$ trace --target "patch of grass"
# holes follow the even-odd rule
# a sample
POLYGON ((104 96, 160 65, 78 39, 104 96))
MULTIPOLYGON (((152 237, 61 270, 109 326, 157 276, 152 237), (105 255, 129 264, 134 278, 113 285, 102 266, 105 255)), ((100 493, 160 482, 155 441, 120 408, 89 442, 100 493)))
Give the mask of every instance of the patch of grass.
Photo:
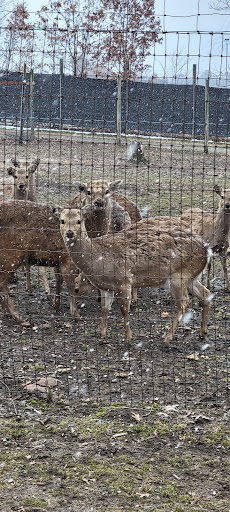
POLYGON ((42 508, 47 506, 47 502, 46 501, 41 499, 37 497, 31 496, 33 497, 27 497, 22 500, 23 505, 26 507, 35 507, 42 508))
POLYGON ((210 445, 217 445, 221 443, 222 445, 227 447, 230 448, 230 443, 229 428, 227 425, 223 424, 218 424, 212 431, 210 430, 204 434, 204 440, 205 444, 210 445))

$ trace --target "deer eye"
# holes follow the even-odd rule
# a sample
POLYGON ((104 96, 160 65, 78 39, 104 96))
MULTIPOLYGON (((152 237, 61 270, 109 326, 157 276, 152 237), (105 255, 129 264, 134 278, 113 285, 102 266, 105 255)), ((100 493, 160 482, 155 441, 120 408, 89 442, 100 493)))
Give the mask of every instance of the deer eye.
POLYGON ((79 220, 78 219, 77 224, 81 224, 81 221, 79 220))
POLYGON ((86 194, 91 195, 91 192, 89 191, 86 192, 88 193, 86 194))
POLYGON ((109 194, 109 190, 108 188, 105 192, 105 194, 109 194))
POLYGON ((26 175, 26 179, 30 178, 28 177, 30 176, 26 175))
POLYGON ((64 220, 62 218, 61 220, 61 224, 64 224, 64 220))

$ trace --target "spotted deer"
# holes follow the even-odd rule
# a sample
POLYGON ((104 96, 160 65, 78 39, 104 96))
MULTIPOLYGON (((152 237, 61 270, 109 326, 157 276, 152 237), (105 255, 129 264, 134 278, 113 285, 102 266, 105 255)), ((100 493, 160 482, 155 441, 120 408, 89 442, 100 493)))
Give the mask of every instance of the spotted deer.
MULTIPOLYGON (((110 182, 104 179, 93 180, 87 183, 78 183, 78 193, 70 203, 70 207, 76 207, 81 208, 87 205, 90 205, 85 218, 85 223, 88 235, 91 239, 109 233, 115 233, 128 228, 132 222, 136 222, 141 219, 140 211, 136 204, 117 191, 117 189, 121 182, 120 180, 110 182)), ((75 284, 75 290, 78 295, 78 298, 89 295, 92 289, 92 285, 88 279, 81 273, 76 277, 75 284)), ((136 290, 133 290, 133 300, 136 301, 136 290)))
POLYGON ((207 323, 211 292, 201 284, 198 277, 205 267, 209 259, 209 250, 207 246, 198 235, 191 236, 188 229, 183 230, 180 222, 169 230, 157 221, 157 225, 141 222, 141 228, 135 225, 119 233, 105 235, 97 238, 89 239, 84 219, 90 207, 85 207, 81 209, 66 208, 61 212, 60 221, 61 233, 67 249, 76 266, 81 269, 93 285, 101 291, 101 309, 102 313, 101 326, 101 336, 105 338, 107 329, 107 316, 113 301, 114 295, 118 296, 121 311, 123 316, 126 340, 131 340, 132 336, 129 320, 129 313, 132 288, 145 287, 149 286, 158 287, 170 282, 172 292, 177 302, 177 311, 171 327, 163 340, 166 345, 172 340, 182 316, 186 310, 189 303, 188 290, 202 301, 203 305, 200 335, 204 336, 207 331, 207 323))

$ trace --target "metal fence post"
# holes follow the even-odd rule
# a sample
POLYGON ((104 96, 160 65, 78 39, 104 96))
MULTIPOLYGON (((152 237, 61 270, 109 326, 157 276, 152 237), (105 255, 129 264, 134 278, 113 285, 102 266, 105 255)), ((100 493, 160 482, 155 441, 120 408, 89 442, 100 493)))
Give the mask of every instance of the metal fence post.
POLYGON ((25 104, 26 86, 26 64, 24 63, 23 73, 22 82, 21 102, 20 111, 20 125, 19 144, 22 145, 23 143, 23 130, 24 122, 25 104))
POLYGON ((208 153, 208 149, 209 133, 209 79, 206 79, 205 84, 205 133, 204 152, 207 153, 208 153))
POLYGON ((117 83, 117 144, 121 145, 121 87, 122 81, 121 76, 118 76, 117 83))
POLYGON ((63 127, 63 117, 62 119, 63 114, 62 110, 63 96, 63 59, 60 59, 60 94, 60 105, 59 118, 60 116, 59 123, 59 127, 61 131, 63 127))
POLYGON ((32 141, 34 138, 34 73, 33 69, 31 69, 30 74, 30 140, 32 141))
POLYGON ((192 125, 192 139, 196 138, 195 137, 195 116, 196 98, 196 64, 193 64, 193 103, 192 110, 193 108, 192 125))

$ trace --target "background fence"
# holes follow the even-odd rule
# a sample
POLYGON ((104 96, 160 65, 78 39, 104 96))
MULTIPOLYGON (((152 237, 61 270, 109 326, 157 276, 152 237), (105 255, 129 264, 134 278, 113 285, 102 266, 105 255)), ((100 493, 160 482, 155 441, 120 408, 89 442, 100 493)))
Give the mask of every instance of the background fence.
MULTIPOLYGON (((31 114, 31 98, 30 75, 26 74, 26 84, 22 91, 23 73, 9 73, 1 77, 0 113, 2 124, 21 124, 21 98, 24 94, 24 107, 23 118, 25 127, 30 128, 32 115, 36 127, 58 128, 63 124, 63 128, 112 132, 117 131, 118 83, 114 80, 84 78, 62 75, 34 74, 33 110, 31 114)), ((151 135, 173 135, 194 136, 198 138, 204 138, 205 130, 205 86, 191 85, 157 84, 152 79, 151 83, 128 81, 124 80, 122 84, 121 91, 121 132, 128 134, 151 135)), ((209 87, 209 134, 211 138, 229 138, 229 90, 225 88, 209 87)))

